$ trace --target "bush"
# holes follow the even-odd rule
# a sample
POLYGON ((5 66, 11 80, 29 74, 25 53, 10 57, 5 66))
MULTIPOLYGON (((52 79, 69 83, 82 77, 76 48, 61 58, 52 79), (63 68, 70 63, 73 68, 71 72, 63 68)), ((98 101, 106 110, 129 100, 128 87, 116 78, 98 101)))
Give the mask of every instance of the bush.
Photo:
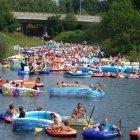
POLYGON ((71 42, 76 43, 83 43, 85 40, 85 31, 77 30, 75 31, 67 31, 63 32, 59 35, 54 38, 55 41, 59 41, 60 42, 61 41, 71 43, 71 42))

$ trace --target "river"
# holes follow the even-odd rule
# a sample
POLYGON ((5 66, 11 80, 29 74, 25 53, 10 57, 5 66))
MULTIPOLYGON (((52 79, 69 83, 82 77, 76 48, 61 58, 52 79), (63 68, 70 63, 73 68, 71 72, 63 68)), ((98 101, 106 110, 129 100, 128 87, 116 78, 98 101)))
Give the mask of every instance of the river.
MULTIPOLYGON (((129 140, 129 131, 136 128, 140 126, 139 122, 140 122, 140 79, 131 79, 125 78, 127 79, 104 78, 79 78, 77 79, 64 77, 62 72, 58 73, 51 73, 50 75, 34 75, 30 76, 30 78, 35 80, 38 76, 41 78, 42 82, 44 82, 44 87, 40 90, 45 91, 37 97, 12 97, 0 95, 0 112, 5 111, 10 103, 14 103, 17 107, 21 104, 27 110, 33 108, 40 105, 43 109, 56 112, 64 116, 71 115, 73 109, 79 101, 87 106, 87 113, 89 117, 93 107, 95 104, 95 109, 93 113, 93 118, 95 123, 102 121, 105 116, 107 116, 110 118, 110 122, 116 125, 119 125, 118 121, 121 120, 122 136, 113 140, 129 140), (89 85, 90 84, 97 85, 97 81, 104 85, 104 90, 106 94, 102 99, 84 98, 78 98, 56 97, 50 97, 48 92, 50 87, 59 81, 71 82, 78 81, 81 83, 89 85)), ((61 139, 66 140, 82 140, 83 138, 81 134, 82 130, 78 130, 79 132, 77 138, 62 138, 52 137, 48 136, 45 132, 41 132, 37 134, 29 131, 13 131, 11 124, 6 124, 3 122, 1 122, 0 127, 0 140, 57 140, 61 139)), ((10 80, 19 78, 16 71, 10 71, 9 69, 0 70, 0 76, 4 78, 5 80, 8 79, 10 80)), ((28 78, 29 76, 24 76, 28 78)))

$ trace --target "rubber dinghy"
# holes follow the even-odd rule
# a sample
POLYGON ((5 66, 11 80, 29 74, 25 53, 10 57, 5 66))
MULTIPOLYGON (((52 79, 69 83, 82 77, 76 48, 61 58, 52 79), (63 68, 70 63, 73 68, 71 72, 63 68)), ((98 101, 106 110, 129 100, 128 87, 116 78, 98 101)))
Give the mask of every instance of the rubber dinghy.
POLYGON ((41 93, 40 92, 39 90, 36 90, 29 88, 13 87, 11 84, 4 84, 2 87, 2 93, 3 95, 14 96, 37 96, 41 93))
POLYGON ((84 138, 88 138, 91 139, 95 138, 102 139, 108 139, 116 137, 120 135, 120 133, 116 130, 115 129, 108 132, 95 131, 93 128, 89 128, 89 129, 84 130, 82 134, 83 134, 84 138))
POLYGON ((51 95, 49 96, 59 96, 74 97, 92 97, 96 98, 99 97, 103 97, 105 94, 106 93, 102 91, 102 92, 97 91, 99 90, 94 90, 91 88, 87 86, 82 86, 84 85, 77 84, 77 86, 73 85, 75 86, 67 86, 67 85, 64 87, 54 87, 50 88, 49 94, 51 95))
POLYGON ((89 72, 83 72, 81 71, 73 72, 67 71, 69 72, 64 72, 64 76, 69 77, 91 77, 91 73, 89 72))
POLYGON ((77 135, 77 130, 73 129, 72 129, 68 131, 64 130, 66 131, 58 131, 54 130, 52 126, 47 128, 46 127, 45 131, 48 135, 52 136, 61 137, 76 137, 77 135))
POLYGON ((58 114, 53 112, 47 111, 29 111, 31 112, 26 112, 25 117, 26 118, 19 118, 19 114, 14 116, 12 119, 12 125, 14 130, 35 130, 35 128, 45 128, 49 126, 54 124, 55 123, 51 120, 50 115, 52 113, 54 113, 59 121, 60 122, 62 122, 61 116, 58 114))
MULTIPOLYGON (((135 130, 131 130, 129 133, 130 137, 134 138, 138 138, 139 134, 139 133, 137 129, 135 130)), ((140 127, 139 126, 139 128, 140 128, 140 127)))

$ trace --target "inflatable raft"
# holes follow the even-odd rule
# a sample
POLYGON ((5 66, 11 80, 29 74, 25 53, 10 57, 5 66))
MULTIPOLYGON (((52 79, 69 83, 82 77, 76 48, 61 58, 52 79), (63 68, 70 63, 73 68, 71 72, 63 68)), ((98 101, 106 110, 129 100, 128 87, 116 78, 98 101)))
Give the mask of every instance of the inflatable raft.
POLYGON ((14 87, 10 84, 4 84, 2 87, 2 93, 3 95, 16 96, 38 96, 40 93, 40 91, 29 88, 26 88, 14 87))
POLYGON ((36 128, 45 128, 49 126, 54 124, 50 117, 50 113, 54 113, 58 119, 60 123, 62 121, 61 118, 62 117, 58 114, 53 112, 47 111, 29 111, 31 112, 26 112, 25 117, 26 118, 19 118, 19 114, 14 116, 12 120, 12 126, 14 130, 34 130, 36 128))
POLYGON ((73 129, 72 129, 68 131, 55 131, 52 126, 45 129, 45 130, 47 134, 51 136, 62 137, 76 137, 77 135, 77 130, 73 129))
POLYGON ((73 72, 67 71, 69 72, 64 72, 64 76, 69 77, 91 77, 91 73, 87 72, 77 71, 78 72, 73 72))
POLYGON ((95 138, 100 139, 108 139, 116 137, 120 135, 120 133, 116 130, 112 130, 108 132, 95 131, 93 128, 89 128, 89 129, 84 130, 82 134, 83 134, 84 138, 93 139, 95 138))
POLYGON ((129 132, 130 137, 133 137, 138 138, 139 132, 138 134, 138 130, 133 130, 129 132))
POLYGON ((18 79, 20 80, 13 80, 9 82, 12 83, 14 81, 16 83, 14 84, 19 84, 19 86, 22 82, 24 86, 27 87, 34 87, 32 86, 37 85, 37 87, 43 87, 45 85, 41 82, 37 82, 32 80, 24 80, 18 79))
MULTIPOLYGON (((71 116, 62 116, 62 120, 63 122, 67 120, 69 121, 69 126, 74 127, 78 127, 82 128, 86 126, 93 125, 93 123, 92 119, 90 119, 90 123, 88 125, 88 122, 86 120, 78 118, 78 119, 71 118, 71 116)), ((88 116, 87 119, 88 120, 89 120, 88 116)))
POLYGON ((49 92, 50 94, 50 96, 60 96, 75 97, 96 97, 94 98, 99 97, 103 97, 105 94, 105 92, 100 92, 97 90, 93 90, 87 86, 76 85, 78 86, 73 86, 69 87, 65 86, 66 87, 54 87, 50 88, 49 92))
POLYGON ((5 112, 1 112, 3 113, 0 113, 0 120, 5 120, 5 118, 11 117, 11 115, 5 112))

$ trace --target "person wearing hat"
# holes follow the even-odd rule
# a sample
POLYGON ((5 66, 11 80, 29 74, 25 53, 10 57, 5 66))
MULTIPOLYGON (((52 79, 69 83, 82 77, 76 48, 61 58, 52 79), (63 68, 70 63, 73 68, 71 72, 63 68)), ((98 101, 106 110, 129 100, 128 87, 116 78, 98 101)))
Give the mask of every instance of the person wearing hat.
POLYGON ((80 103, 78 103, 75 109, 74 109, 71 117, 75 119, 80 119, 78 118, 86 120, 86 111, 84 106, 80 103))

